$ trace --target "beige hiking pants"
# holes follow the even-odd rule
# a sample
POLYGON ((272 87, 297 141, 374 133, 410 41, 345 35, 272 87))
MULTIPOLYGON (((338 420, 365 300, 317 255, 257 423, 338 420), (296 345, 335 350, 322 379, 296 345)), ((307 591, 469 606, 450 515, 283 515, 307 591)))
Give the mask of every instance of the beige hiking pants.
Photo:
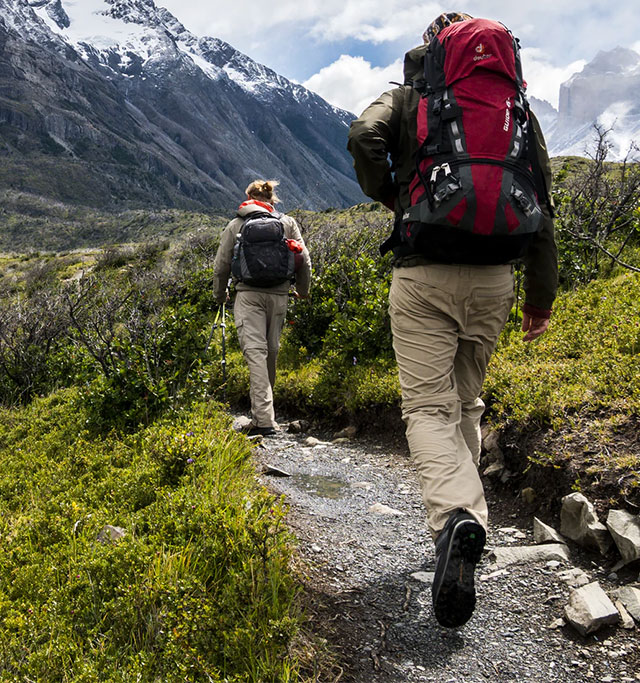
POLYGON ((252 421, 256 427, 276 427, 273 403, 273 387, 276 375, 276 364, 281 334, 287 312, 288 295, 251 291, 239 291, 236 295, 234 307, 234 316, 240 347, 249 368, 250 380, 250 394, 252 421))
POLYGON ((431 264, 394 269, 389 306, 395 351, 402 393, 402 409, 411 456, 417 468, 429 527, 435 538, 455 509, 464 508, 487 527, 487 507, 478 468, 481 447, 480 422, 484 407, 480 394, 488 362, 507 319, 514 300, 512 266, 476 266, 431 264))

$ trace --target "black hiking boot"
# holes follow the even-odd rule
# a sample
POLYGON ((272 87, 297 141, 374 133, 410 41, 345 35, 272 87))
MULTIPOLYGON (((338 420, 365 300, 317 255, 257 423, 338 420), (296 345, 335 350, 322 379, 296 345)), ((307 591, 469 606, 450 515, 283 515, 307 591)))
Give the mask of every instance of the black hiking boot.
POLYGON ((474 581, 475 566, 481 557, 486 538, 485 530, 472 515, 462 510, 458 510, 452 514, 436 541, 436 565, 432 593, 434 612, 437 620, 442 626, 453 628, 461 626, 469 620, 473 613, 476 601, 474 581))
POLYGON ((276 435, 278 433, 274 427, 265 427, 251 426, 246 433, 249 437, 254 436, 260 436, 267 437, 276 435))

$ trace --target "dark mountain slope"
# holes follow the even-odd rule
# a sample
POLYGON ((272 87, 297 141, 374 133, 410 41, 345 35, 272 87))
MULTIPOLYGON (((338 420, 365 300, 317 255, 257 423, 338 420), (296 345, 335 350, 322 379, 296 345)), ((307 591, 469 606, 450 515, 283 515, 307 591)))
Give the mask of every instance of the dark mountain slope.
POLYGON ((227 208, 241 198, 245 186, 256 177, 277 177, 288 207, 320 208, 350 205, 362 199, 345 147, 350 115, 327 104, 323 99, 256 63, 216 38, 196 38, 165 10, 156 8, 151 0, 86 0, 102 8, 100 17, 131 28, 131 34, 107 47, 69 38, 64 31, 74 23, 60 0, 0 0, 0 187, 23 190, 65 201, 75 201, 96 206, 149 205, 227 208))

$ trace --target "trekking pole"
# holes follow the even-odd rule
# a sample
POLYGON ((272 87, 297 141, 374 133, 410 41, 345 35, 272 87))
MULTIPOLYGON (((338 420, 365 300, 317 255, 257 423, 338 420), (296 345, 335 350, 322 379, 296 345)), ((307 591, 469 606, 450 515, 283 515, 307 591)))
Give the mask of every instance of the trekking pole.
POLYGON ((222 333, 222 361, 221 361, 223 377, 223 401, 226 402, 226 389, 227 379, 226 356, 226 302, 229 298, 230 294, 230 289, 232 281, 232 277, 229 277, 225 292, 225 300, 222 305, 222 321, 221 325, 222 333))
POLYGON ((219 308, 213 323, 209 337, 205 347, 203 351, 203 355, 207 355, 206 354, 209 348, 215 332, 218 326, 218 322, 220 315, 220 310, 219 308))
POLYGON ((519 264, 516 267, 516 288, 515 309, 515 313, 514 317, 516 329, 520 328, 519 327, 519 319, 518 319, 520 299, 520 290, 521 286, 522 270, 519 264))
POLYGON ((221 325, 222 333, 222 360, 221 360, 223 379, 223 401, 227 402, 226 401, 226 385, 227 381, 226 364, 226 301, 222 305, 222 321, 221 325))
POLYGON ((226 301, 229 295, 229 290, 232 281, 230 277, 227 284, 225 300, 218 309, 207 343, 202 354, 206 354, 209 348, 216 329, 220 327, 222 331, 222 358, 221 362, 223 378, 223 400, 226 401, 226 384, 227 380, 226 363, 226 301), (222 313, 222 321, 220 324, 219 321, 222 313))
POLYGON ((227 378, 226 367, 226 303, 225 301, 218 310, 206 345, 203 353, 206 354, 209 348, 216 329, 220 327, 222 331, 222 358, 221 362, 223 378, 223 400, 226 400, 226 382, 227 378), (218 322, 220 319, 222 313, 222 323, 218 322))

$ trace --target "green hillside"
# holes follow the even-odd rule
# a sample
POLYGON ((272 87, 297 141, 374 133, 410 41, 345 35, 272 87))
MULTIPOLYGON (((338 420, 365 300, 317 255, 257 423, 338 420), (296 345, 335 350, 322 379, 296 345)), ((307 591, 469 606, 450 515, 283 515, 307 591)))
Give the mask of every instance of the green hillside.
MULTIPOLYGON (((174 238, 188 233, 222 226, 229 219, 212 212, 207 213, 182 209, 163 208, 153 209, 135 209, 112 211, 66 200, 65 193, 60 189, 61 201, 54 202, 44 196, 11 190, 0 191, 0 251, 23 253, 30 251, 56 252, 97 247, 103 245, 154 240, 166 237, 174 238)), ((88 188, 86 200, 94 197, 99 188, 88 188)), ((56 167, 51 171, 56 174, 60 169, 56 167)), ((0 180, 0 187, 7 185, 0 180)))

